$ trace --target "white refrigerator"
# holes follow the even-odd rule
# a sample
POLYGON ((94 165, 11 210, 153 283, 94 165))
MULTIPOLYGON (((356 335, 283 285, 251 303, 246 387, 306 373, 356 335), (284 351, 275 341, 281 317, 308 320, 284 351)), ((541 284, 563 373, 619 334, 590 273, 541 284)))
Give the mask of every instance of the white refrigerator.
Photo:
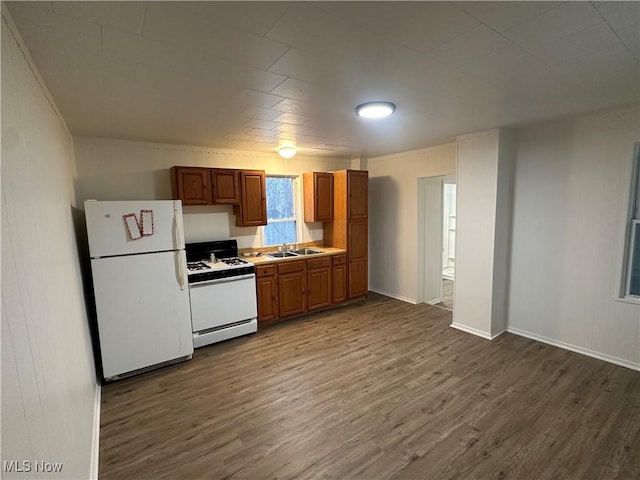
POLYGON ((156 367, 190 358, 193 352, 192 332, 182 217, 181 201, 103 201, 87 200, 85 210, 103 373, 105 380, 114 380, 156 367))

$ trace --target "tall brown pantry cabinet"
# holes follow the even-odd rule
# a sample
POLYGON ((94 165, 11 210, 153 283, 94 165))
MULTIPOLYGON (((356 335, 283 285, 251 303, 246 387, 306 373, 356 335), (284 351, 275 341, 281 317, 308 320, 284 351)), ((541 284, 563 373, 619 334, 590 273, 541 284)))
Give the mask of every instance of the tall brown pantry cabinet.
POLYGON ((344 170, 334 172, 334 217, 332 221, 324 224, 324 243, 330 245, 347 250, 347 292, 350 299, 365 296, 368 291, 368 171, 344 170))

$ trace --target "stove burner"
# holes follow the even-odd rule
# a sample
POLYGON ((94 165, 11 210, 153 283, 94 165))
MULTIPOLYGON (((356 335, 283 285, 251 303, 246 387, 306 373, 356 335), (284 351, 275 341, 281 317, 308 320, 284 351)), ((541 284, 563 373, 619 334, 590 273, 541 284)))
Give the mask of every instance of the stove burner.
POLYGON ((232 257, 228 258, 223 258, 219 260, 227 265, 234 266, 243 265, 247 265, 250 263, 238 257, 232 257))
POLYGON ((193 271, 206 270, 210 268, 208 265, 203 262, 190 262, 188 263, 187 264, 187 268, 189 271, 193 271))

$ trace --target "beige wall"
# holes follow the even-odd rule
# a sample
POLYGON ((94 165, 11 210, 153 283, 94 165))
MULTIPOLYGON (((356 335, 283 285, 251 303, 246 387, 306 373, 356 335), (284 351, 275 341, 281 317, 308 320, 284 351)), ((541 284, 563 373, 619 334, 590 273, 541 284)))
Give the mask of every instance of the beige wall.
MULTIPOLYGON (((351 159, 344 160, 300 155, 286 160, 275 154, 212 149, 201 147, 76 137, 74 141, 77 165, 77 190, 80 203, 89 198, 100 200, 170 199, 172 194, 169 168, 175 165, 266 170, 267 174, 286 174, 295 175, 311 171, 329 171, 350 168, 351 159)), ((187 242, 192 242, 231 238, 237 238, 241 249, 260 245, 259 227, 236 228, 231 206, 185 206, 184 211, 185 235, 187 242)), ((322 240, 322 223, 303 223, 300 242, 322 240)))
POLYGON ((523 128, 518 132, 514 197, 509 305, 508 310, 509 330, 546 341, 635 368, 640 368, 640 305, 617 301, 621 275, 620 270, 623 254, 625 220, 629 192, 634 143, 640 139, 640 112, 637 106, 523 128))
POLYGON ((419 266, 417 261, 419 249, 424 247, 418 244, 418 179, 446 175, 455 173, 456 155, 456 144, 452 143, 413 151, 368 159, 367 163, 370 179, 369 225, 370 289, 415 303, 422 295, 419 291, 419 266))
MULTIPOLYGON (((99 410, 99 388, 96 382, 72 213, 75 204, 73 143, 70 136, 24 47, 8 14, 2 4, 2 356, 1 383, 2 437, 0 461, 46 461, 64 463, 59 478, 89 478, 97 472, 97 457, 91 458, 97 444, 99 410)), ((3 472, 1 478, 43 478, 43 474, 22 474, 3 472)))

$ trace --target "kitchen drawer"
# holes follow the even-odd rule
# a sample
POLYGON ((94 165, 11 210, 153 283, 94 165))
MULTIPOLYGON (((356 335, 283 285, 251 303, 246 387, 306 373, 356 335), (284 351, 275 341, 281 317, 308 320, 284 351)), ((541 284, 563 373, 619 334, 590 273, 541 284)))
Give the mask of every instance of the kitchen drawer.
POLYGON ((346 255, 344 254, 340 254, 342 255, 336 255, 332 257, 333 259, 333 265, 338 265, 345 264, 346 262, 346 255))
POLYGON ((329 257, 322 257, 324 258, 308 259, 307 262, 307 269, 312 270, 310 269, 314 269, 326 267, 330 267, 331 265, 331 258, 329 257))
POLYGON ((274 265, 267 265, 265 266, 256 266, 255 274, 256 272, 256 277, 260 278, 261 277, 271 276, 275 275, 276 271, 276 266, 274 265))
POLYGON ((299 271, 303 271, 305 268, 305 260, 297 260, 295 261, 288 261, 277 265, 279 274, 295 272, 299 271))

